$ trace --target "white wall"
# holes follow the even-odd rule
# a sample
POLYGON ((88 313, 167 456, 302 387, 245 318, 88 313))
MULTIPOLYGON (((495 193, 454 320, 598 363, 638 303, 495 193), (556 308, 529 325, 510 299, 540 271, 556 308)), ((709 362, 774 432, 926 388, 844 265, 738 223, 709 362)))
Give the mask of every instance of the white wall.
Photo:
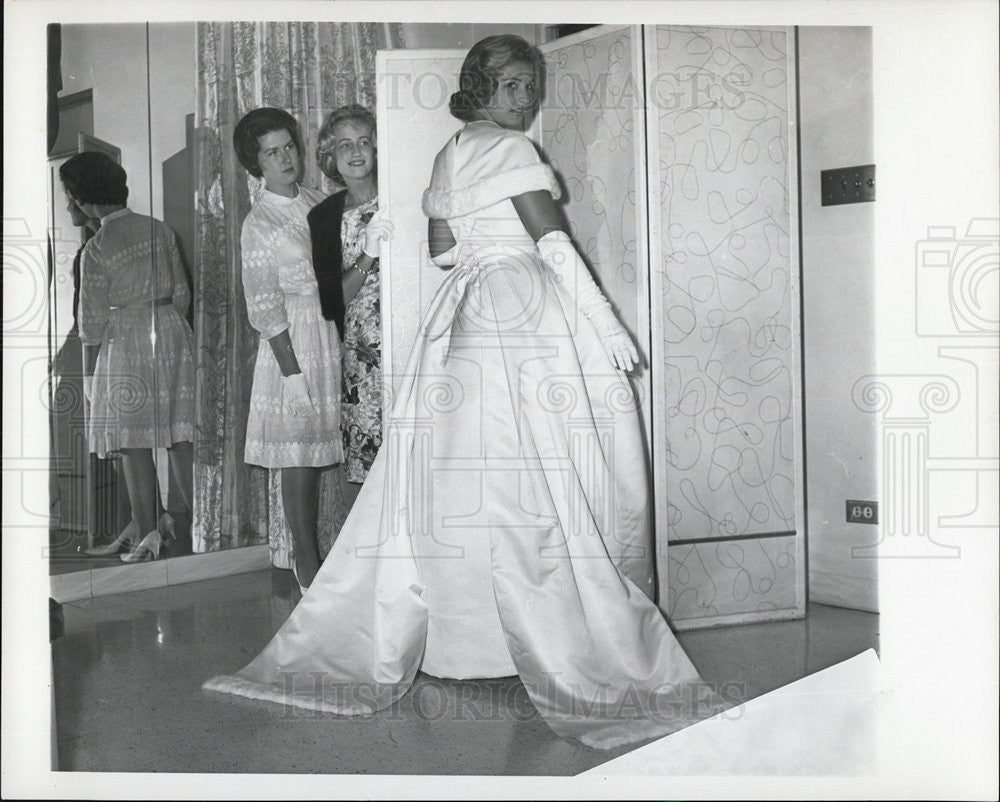
POLYGON ((153 215, 162 217, 162 165, 170 157, 185 147, 185 116, 195 113, 197 77, 196 22, 150 25, 150 66, 152 93, 151 113, 152 127, 153 193, 153 215))
POLYGON ((431 23, 402 23, 404 45, 408 49, 468 48, 487 36, 502 34, 511 34, 518 35, 535 44, 540 43, 542 26, 526 24, 464 23, 447 24, 431 23))
POLYGON ((876 163, 873 144, 872 46, 870 29, 802 27, 799 34, 800 91, 802 260, 806 474, 809 570, 809 596, 812 601, 876 611, 877 607, 877 560, 852 557, 851 548, 877 542, 877 526, 845 523, 845 500, 877 500, 876 420, 853 405, 852 388, 858 377, 875 372, 875 334, 874 203, 822 207, 820 195, 820 170, 876 163))
POLYGON ((138 212, 162 216, 162 162, 185 146, 185 115, 194 112, 196 85, 195 22, 149 25, 149 92, 147 92, 146 25, 136 24, 62 25, 62 96, 88 89, 93 91, 94 115, 94 135, 122 149, 122 163, 129 177, 129 206, 138 212), (150 179, 150 156, 152 160, 152 183, 150 179))

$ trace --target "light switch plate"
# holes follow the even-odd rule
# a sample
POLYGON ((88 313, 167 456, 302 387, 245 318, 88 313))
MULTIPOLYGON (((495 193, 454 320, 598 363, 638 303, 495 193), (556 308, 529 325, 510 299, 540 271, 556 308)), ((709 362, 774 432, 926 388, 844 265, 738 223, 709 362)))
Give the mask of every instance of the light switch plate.
POLYGON ((823 206, 837 205, 862 202, 870 202, 875 200, 875 165, 858 166, 821 171, 821 198, 823 206))

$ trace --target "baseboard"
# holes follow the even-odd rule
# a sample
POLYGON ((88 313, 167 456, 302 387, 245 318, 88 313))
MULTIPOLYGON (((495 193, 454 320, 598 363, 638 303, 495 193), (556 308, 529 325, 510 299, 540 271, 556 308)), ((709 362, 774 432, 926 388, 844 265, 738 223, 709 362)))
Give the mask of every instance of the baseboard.
POLYGON ((50 576, 50 596, 58 602, 67 602, 94 597, 167 586, 260 570, 270 566, 269 546, 265 544, 222 551, 181 556, 145 563, 107 567, 50 576))
POLYGON ((803 618, 807 615, 804 606, 802 609, 794 608, 737 613, 723 616, 715 616, 703 618, 668 619, 673 629, 677 632, 747 624, 794 620, 803 618))
POLYGON ((260 570, 270 566, 270 550, 267 544, 234 549, 172 558, 166 562, 168 580, 167 584, 172 585, 260 570))
POLYGON ((846 574, 815 570, 809 570, 809 601, 833 606, 878 613, 878 596, 877 581, 872 578, 863 578, 846 574))

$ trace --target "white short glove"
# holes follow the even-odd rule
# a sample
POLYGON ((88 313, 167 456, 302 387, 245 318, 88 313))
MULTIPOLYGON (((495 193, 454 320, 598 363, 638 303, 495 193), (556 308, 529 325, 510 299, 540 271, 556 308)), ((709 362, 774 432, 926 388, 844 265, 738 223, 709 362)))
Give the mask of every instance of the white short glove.
POLYGON ((364 239, 362 250, 368 256, 374 259, 379 257, 379 245, 381 240, 388 240, 392 238, 394 228, 392 222, 386 219, 386 211, 380 207, 374 214, 364 230, 364 239))
POLYGON ((613 365, 623 371, 630 371, 639 361, 637 350, 630 336, 615 315, 606 299, 592 278, 589 270, 567 234, 559 229, 544 235, 537 243, 542 260, 555 274, 562 287, 573 296, 579 309, 592 323, 600 336, 605 350, 613 365))
POLYGON ((83 375, 83 392, 87 402, 92 404, 93 390, 93 375, 83 375))
POLYGON ((283 397, 285 403, 293 415, 300 416, 315 414, 316 410, 310 395, 308 383, 304 374, 302 372, 282 377, 283 391, 283 397))

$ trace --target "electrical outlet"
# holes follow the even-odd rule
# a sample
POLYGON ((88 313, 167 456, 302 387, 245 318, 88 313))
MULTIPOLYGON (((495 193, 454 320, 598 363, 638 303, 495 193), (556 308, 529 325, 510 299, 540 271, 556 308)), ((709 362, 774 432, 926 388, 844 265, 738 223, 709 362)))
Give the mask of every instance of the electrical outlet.
POLYGON ((878 502, 870 501, 846 500, 846 519, 848 523, 853 523, 878 524, 878 502))
POLYGON ((871 202, 875 200, 875 164, 821 171, 821 202, 823 206, 838 205, 862 202, 871 202))

